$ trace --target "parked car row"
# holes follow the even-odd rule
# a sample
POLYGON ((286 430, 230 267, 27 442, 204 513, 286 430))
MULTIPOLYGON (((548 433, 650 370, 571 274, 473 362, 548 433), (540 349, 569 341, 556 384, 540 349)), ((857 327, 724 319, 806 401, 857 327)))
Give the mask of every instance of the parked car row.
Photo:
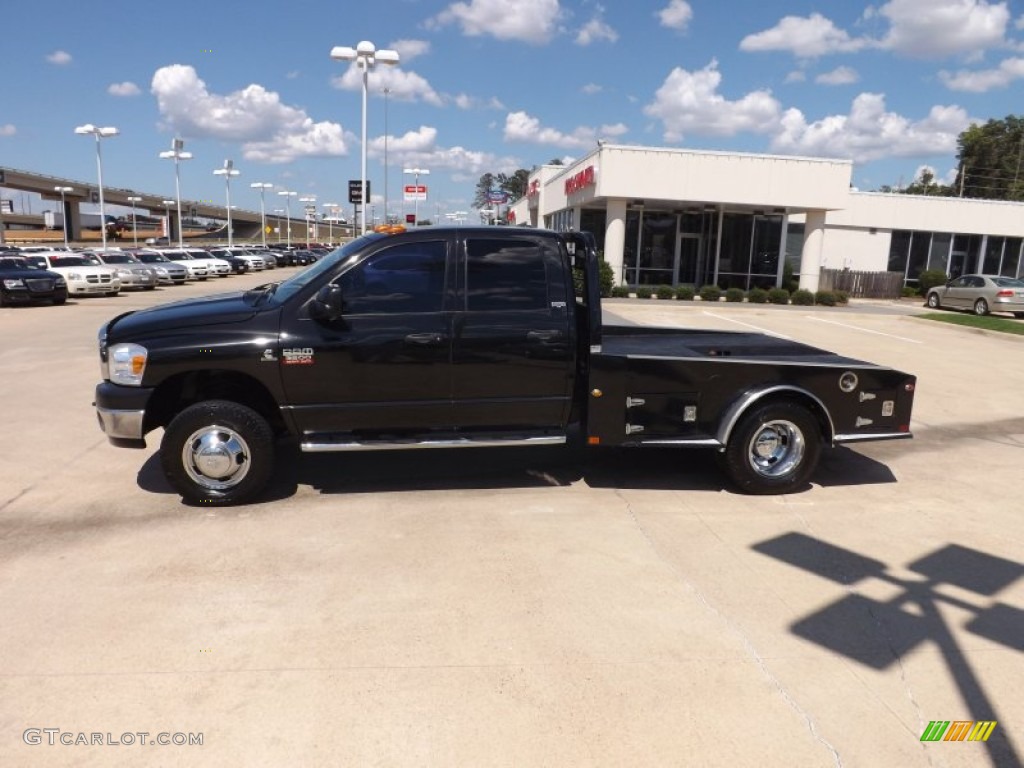
POLYGON ((290 266, 305 266, 315 261, 329 250, 265 249, 257 247, 240 247, 204 249, 195 247, 171 248, 44 249, 35 246, 17 249, 6 247, 0 251, 0 306, 45 301, 63 305, 69 296, 114 295, 126 289, 153 290, 159 285, 179 285, 189 281, 204 281, 214 277, 225 278, 231 275, 290 266))

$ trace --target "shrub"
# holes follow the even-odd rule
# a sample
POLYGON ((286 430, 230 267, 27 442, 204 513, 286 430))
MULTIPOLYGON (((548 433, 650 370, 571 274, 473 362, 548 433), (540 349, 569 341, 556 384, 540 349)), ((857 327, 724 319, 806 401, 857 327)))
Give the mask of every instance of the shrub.
POLYGON ((671 285, 661 284, 655 287, 655 294, 658 299, 664 300, 673 298, 675 293, 673 288, 671 285))
POLYGON ((904 286, 901 290, 901 296, 905 298, 917 297, 917 296, 921 295, 918 288, 913 286, 904 286))
POLYGON ((794 305, 809 306, 815 304, 815 294, 809 290, 803 289, 799 289, 791 295, 791 301, 794 305))
POLYGON ((601 296, 605 298, 611 296, 614 283, 614 271, 609 263, 603 257, 601 253, 599 261, 599 278, 601 290, 601 296))
POLYGON ((726 290, 725 297, 727 302, 742 302, 745 297, 744 291, 741 288, 733 287, 726 290))
POLYGON ((763 304, 768 302, 769 294, 765 289, 759 288, 752 288, 747 295, 747 300, 751 303, 763 304))
POLYGON ((846 306, 849 302, 850 296, 848 292, 841 290, 834 291, 837 304, 846 306))
POLYGON ((798 289, 798 282, 794 277, 792 264, 787 260, 785 260, 783 268, 783 276, 782 287, 791 293, 798 289))
POLYGON ((921 295, 926 295, 929 289, 936 286, 943 285, 947 282, 948 278, 945 272, 941 270, 923 270, 918 277, 918 283, 921 295))
POLYGON ((696 292, 693 286, 688 284, 676 286, 675 294, 677 300, 693 301, 695 297, 696 292))
POLYGON ((771 304, 781 305, 785 305, 789 304, 790 298, 790 292, 784 288, 773 288, 768 293, 768 299, 771 304))
POLYGON ((819 305, 828 306, 835 306, 837 302, 835 293, 831 291, 818 291, 815 295, 815 303, 819 305))
POLYGON ((623 285, 617 285, 612 287, 611 292, 611 297, 616 298, 628 298, 630 295, 630 287, 623 285))
POLYGON ((653 294, 653 290, 651 286, 647 285, 640 285, 635 287, 635 293, 637 298, 644 299, 650 299, 653 294))
POLYGON ((722 293, 721 289, 717 285, 709 284, 701 287, 699 294, 702 301, 717 302, 720 300, 722 293))

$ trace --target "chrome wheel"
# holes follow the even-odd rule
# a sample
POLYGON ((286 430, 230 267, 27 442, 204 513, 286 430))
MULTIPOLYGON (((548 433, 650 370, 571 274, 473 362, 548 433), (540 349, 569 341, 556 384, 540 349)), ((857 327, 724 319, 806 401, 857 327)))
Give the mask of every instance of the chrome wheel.
POLYGON ((248 444, 239 433, 227 427, 214 424, 200 428, 191 434, 183 444, 181 460, 184 471, 193 482, 207 490, 220 491, 232 488, 244 480, 251 466, 251 454, 248 444))
POLYGON ((803 459, 806 448, 804 434, 796 424, 787 420, 775 420, 761 424, 752 436, 748 445, 748 459, 751 469, 760 476, 767 478, 774 478, 786 476, 798 466, 803 459))
POLYGON ((936 309, 940 307, 940 303, 938 295, 934 293, 930 293, 927 300, 927 305, 929 308, 936 309))
POLYGON ((974 311, 976 315, 981 316, 986 316, 989 312, 989 308, 987 303, 985 299, 979 298, 974 305, 974 311))

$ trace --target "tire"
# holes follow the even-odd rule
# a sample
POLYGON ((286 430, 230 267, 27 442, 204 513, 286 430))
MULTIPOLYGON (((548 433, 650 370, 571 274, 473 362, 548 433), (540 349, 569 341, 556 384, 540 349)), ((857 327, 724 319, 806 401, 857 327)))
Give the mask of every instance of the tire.
POLYGON ((166 478, 188 504, 229 505, 241 503, 252 498, 262 490, 272 475, 274 460, 274 435, 266 420, 251 408, 229 401, 209 400, 192 405, 176 416, 166 428, 160 450, 161 462, 166 478))
POLYGON ((1014 312, 1013 314, 1015 318, 1019 319, 1024 318, 1024 312, 1014 312))
POLYGON ((929 293, 926 303, 927 306, 932 309, 941 309, 941 303, 938 294, 934 293, 929 293))
POLYGON ((62 298, 58 297, 59 298, 52 298, 51 302, 53 306, 60 306, 65 304, 67 300, 66 297, 62 298))
POLYGON ((973 306, 974 313, 979 316, 984 316, 989 314, 989 306, 984 298, 978 298, 973 306))
POLYGON ((117 297, 119 293, 119 291, 111 291, 113 292, 108 292, 104 293, 104 296, 109 297, 117 297))
POLYGON ((756 406, 745 414, 733 430, 721 459, 724 468, 737 488, 744 493, 758 495, 789 493, 805 487, 818 462, 822 445, 821 428, 816 418, 807 408, 792 402, 777 402, 756 406))

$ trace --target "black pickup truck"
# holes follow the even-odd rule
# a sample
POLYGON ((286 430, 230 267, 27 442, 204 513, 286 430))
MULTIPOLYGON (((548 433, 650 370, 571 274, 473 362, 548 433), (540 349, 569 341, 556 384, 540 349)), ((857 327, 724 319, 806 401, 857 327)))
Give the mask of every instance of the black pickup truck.
POLYGON ((257 495, 272 475, 276 438, 290 433, 305 452, 566 444, 571 429, 590 446, 701 446, 717 450, 734 485, 746 493, 785 493, 806 487, 824 445, 909 437, 915 376, 763 334, 602 325, 598 258, 590 234, 501 227, 433 227, 395 234, 368 233, 286 280, 252 290, 189 300, 120 315, 99 329, 102 380, 95 392, 99 424, 115 445, 143 447, 145 433, 164 426, 160 454, 165 475, 188 503, 236 504, 257 495))

